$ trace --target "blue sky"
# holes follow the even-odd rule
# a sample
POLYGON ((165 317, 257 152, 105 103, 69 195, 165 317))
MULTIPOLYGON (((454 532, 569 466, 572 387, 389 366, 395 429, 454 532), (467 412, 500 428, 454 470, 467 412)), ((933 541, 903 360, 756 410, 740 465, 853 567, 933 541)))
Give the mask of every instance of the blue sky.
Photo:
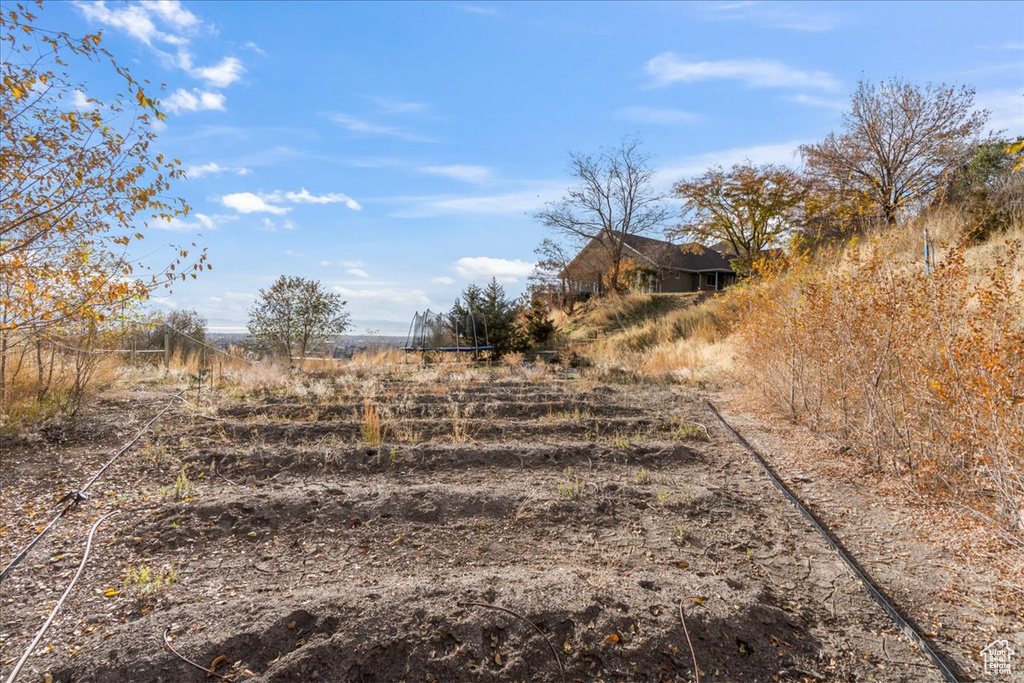
MULTIPOLYGON (((662 188, 710 166, 744 161, 798 164, 794 149, 833 130, 857 80, 890 78, 969 84, 977 89, 977 103, 993 112, 992 127, 1024 134, 1024 3, 517 3, 141 2, 48 2, 38 24, 75 33, 104 29, 104 44, 136 77, 167 85, 159 97, 168 116, 157 143, 162 151, 183 161, 191 177, 173 187, 194 209, 189 218, 149 232, 146 248, 195 240, 207 248, 214 270, 152 301, 153 309, 195 308, 215 331, 242 331, 256 293, 283 273, 317 279, 346 298, 357 333, 404 334, 415 310, 448 308, 466 284, 497 277, 513 295, 522 290, 544 230, 531 216, 547 201, 559 198, 571 182, 566 170, 569 151, 596 152, 628 135, 638 135, 654 158, 662 188)), ((86 82, 99 97, 113 85, 99 69, 86 82)))

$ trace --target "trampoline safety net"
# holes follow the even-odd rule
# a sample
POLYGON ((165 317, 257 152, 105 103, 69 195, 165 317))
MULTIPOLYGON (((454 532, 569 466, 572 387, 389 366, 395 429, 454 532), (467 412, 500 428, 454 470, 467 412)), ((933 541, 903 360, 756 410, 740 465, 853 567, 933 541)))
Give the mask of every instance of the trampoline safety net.
POLYGON ((462 316, 453 316, 433 312, 428 309, 424 313, 417 312, 412 319, 404 351, 472 352, 491 350, 492 346, 488 343, 486 325, 482 319, 478 319, 472 312, 462 316))

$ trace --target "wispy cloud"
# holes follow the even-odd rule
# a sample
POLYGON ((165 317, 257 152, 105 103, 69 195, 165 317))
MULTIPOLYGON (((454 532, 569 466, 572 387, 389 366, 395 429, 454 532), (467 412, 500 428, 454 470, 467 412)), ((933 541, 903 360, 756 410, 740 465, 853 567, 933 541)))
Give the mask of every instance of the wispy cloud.
POLYGON ((1017 51, 1024 50, 1024 42, 1009 42, 994 45, 988 44, 978 46, 979 49, 990 50, 996 50, 1017 51))
POLYGON ((328 114, 329 119, 351 132, 366 135, 374 135, 395 137, 412 142, 431 143, 437 140, 402 128, 378 124, 343 113, 328 114))
POLYGON ((786 96, 784 99, 800 104, 811 106, 820 107, 838 110, 842 110, 846 108, 849 103, 845 100, 821 97, 805 94, 798 94, 791 96, 786 96))
POLYGON ((158 30, 147 6, 142 4, 124 5, 114 9, 109 8, 104 0, 94 2, 90 1, 74 2, 75 6, 87 20, 96 22, 123 31, 133 38, 149 45, 156 41, 177 45, 185 43, 184 38, 158 30))
POLYGON ((370 276, 368 272, 360 268, 349 268, 344 271, 348 274, 359 278, 368 279, 370 276))
POLYGON ((771 164, 792 165, 798 161, 797 148, 808 140, 793 140, 779 143, 738 147, 704 153, 680 158, 658 169, 655 175, 655 183, 660 187, 667 189, 684 178, 700 174, 714 166, 721 166, 727 168, 735 164, 749 161, 755 164, 771 164))
POLYGON ((988 128, 994 131, 1004 131, 1006 135, 1013 137, 1024 134, 1024 89, 1016 90, 1003 89, 978 92, 975 100, 978 107, 990 110, 990 116, 988 128))
POLYGON ((377 318, 407 323, 414 310, 426 309, 434 305, 424 291, 416 289, 389 287, 353 287, 335 284, 331 287, 334 292, 339 294, 348 302, 350 311, 355 318, 377 318))
POLYGON ((222 166, 215 162, 209 162, 204 164, 189 166, 186 170, 186 174, 189 179, 193 179, 209 175, 217 175, 230 172, 239 175, 246 175, 251 172, 248 168, 242 167, 234 168, 222 166))
POLYGON ((462 4, 457 5, 458 9, 466 13, 473 14, 478 16, 495 17, 493 18, 505 17, 504 13, 494 6, 483 4, 462 4))
POLYGON ((430 105, 420 102, 405 101, 379 96, 364 96, 365 99, 376 105, 380 113, 389 115, 410 114, 422 113, 430 109, 430 105))
POLYGON ((72 107, 79 111, 90 111, 99 108, 95 101, 90 101, 90 98, 83 92, 81 90, 75 89, 72 95, 72 107))
POLYGON ((204 229, 209 230, 216 230, 220 224, 230 221, 237 220, 237 216, 217 214, 212 215, 196 212, 191 214, 190 220, 178 217, 174 217, 164 221, 156 221, 153 226, 154 228, 182 232, 204 229))
POLYGON ((457 282, 454 278, 447 276, 439 276, 431 278, 431 283, 443 285, 451 285, 457 282))
POLYGON ((490 168, 484 166, 474 165, 466 165, 454 164, 452 165, 424 166, 419 168, 420 172, 425 174, 446 177, 472 184, 477 184, 486 182, 492 178, 493 174, 490 168))
POLYGON ((675 109, 640 106, 632 106, 617 109, 614 114, 621 119, 637 123, 660 125, 692 125, 698 123, 702 120, 701 116, 691 112, 675 109))
POLYGON ((398 218, 420 218, 445 215, 522 215, 537 211, 547 202, 558 198, 565 192, 566 184, 559 182, 537 182, 531 189, 490 195, 476 196, 442 195, 391 197, 380 200, 405 206, 389 215, 398 218))
POLYGON ((204 81, 208 87, 223 88, 237 82, 245 72, 242 62, 236 57, 229 56, 210 66, 194 66, 191 52, 187 48, 190 35, 194 35, 204 25, 201 19, 183 6, 179 0, 143 0, 133 3, 119 3, 114 7, 108 7, 105 0, 76 0, 75 6, 87 20, 122 31, 131 37, 153 48, 158 58, 181 69, 192 77, 204 81), (177 46, 177 53, 175 57, 157 47, 158 43, 177 46))
POLYGON ((700 61, 685 61, 672 52, 665 52, 649 60, 644 69, 651 78, 651 86, 658 87, 679 83, 688 83, 711 80, 737 80, 751 87, 792 88, 808 88, 834 90, 839 87, 839 82, 830 74, 820 71, 809 72, 791 67, 777 61, 756 59, 744 60, 700 61))
POLYGON ((345 194, 341 193, 329 193, 321 195, 313 195, 305 188, 301 188, 300 192, 289 191, 282 194, 276 193, 267 196, 267 198, 277 202, 282 200, 294 203, 307 203, 320 204, 343 203, 351 210, 358 211, 363 208, 357 201, 345 194))
MULTIPOLYGON (((295 229, 295 225, 291 220, 287 219, 280 222, 274 220, 268 217, 262 217, 260 223, 260 230, 267 232, 276 232, 280 230, 290 231, 295 229)), ((298 252, 290 251, 286 251, 285 254, 293 256, 302 256, 298 252)))
POLYGON ((698 5, 703 17, 713 20, 743 20, 769 27, 806 32, 820 32, 833 30, 842 23, 841 16, 833 11, 822 12, 806 3, 760 2, 709 2, 698 5))
POLYGON ((250 40, 245 43, 243 47, 261 56, 267 56, 268 53, 263 49, 255 42, 250 40))
POLYGON ((348 208, 355 211, 361 210, 362 206, 354 199, 343 193, 329 193, 321 195, 314 195, 305 188, 301 188, 299 192, 278 190, 271 193, 260 193, 244 192, 225 195, 220 198, 223 204, 243 214, 254 213, 268 213, 278 215, 282 215, 290 211, 291 207, 279 206, 284 202, 296 204, 322 204, 343 203, 348 208))
POLYGON ((477 257, 463 257, 453 263, 451 267, 454 273, 467 280, 478 281, 494 279, 503 284, 515 284, 522 278, 528 277, 535 269, 535 264, 525 262, 521 260, 511 260, 492 257, 481 256, 477 257))
POLYGON ((202 91, 195 89, 189 91, 179 88, 161 102, 162 106, 172 113, 177 114, 187 111, 225 110, 225 103, 226 99, 224 95, 216 92, 202 91))
POLYGON ((179 0, 141 0, 140 4, 153 14, 157 15, 164 21, 180 30, 195 27, 201 24, 200 19, 182 6, 179 0))

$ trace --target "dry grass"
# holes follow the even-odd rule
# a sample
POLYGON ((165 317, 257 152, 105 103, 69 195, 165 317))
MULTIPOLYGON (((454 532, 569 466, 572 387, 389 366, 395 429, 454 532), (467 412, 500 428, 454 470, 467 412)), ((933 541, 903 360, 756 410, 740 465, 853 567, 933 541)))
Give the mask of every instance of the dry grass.
POLYGON ((657 295, 633 295, 611 303, 616 312, 608 316, 592 314, 587 319, 632 320, 633 324, 619 328, 578 349, 578 353, 595 366, 600 373, 626 373, 638 376, 656 377, 688 382, 715 381, 727 375, 731 367, 732 353, 727 342, 723 318, 727 309, 718 297, 698 303, 696 297, 665 296, 663 302, 657 303, 657 295), (635 317, 643 309, 645 300, 649 317, 635 317))
POLYGON ((69 344, 44 342, 40 346, 28 339, 11 337, 8 341, 7 365, 0 397, 0 433, 14 433, 26 425, 40 422, 57 415, 69 415, 75 413, 96 387, 107 386, 116 381, 122 364, 121 360, 105 351, 103 347, 111 345, 111 340, 98 339, 91 343, 85 343, 78 352, 69 344))
POLYGON ((974 510, 1024 538, 1024 384, 1024 251, 1020 228, 977 246, 957 245, 956 238, 966 227, 948 214, 927 223, 932 238, 940 242, 933 274, 926 276, 920 255, 922 223, 881 233, 819 258, 794 258, 786 270, 768 273, 756 284, 737 290, 731 298, 738 310, 734 349, 749 381, 793 417, 846 441, 880 468, 913 480, 925 493, 967 501, 974 510))
POLYGON ((368 445, 373 447, 378 446, 383 442, 383 435, 380 410, 379 406, 368 400, 364 402, 362 418, 362 434, 364 442, 368 445))

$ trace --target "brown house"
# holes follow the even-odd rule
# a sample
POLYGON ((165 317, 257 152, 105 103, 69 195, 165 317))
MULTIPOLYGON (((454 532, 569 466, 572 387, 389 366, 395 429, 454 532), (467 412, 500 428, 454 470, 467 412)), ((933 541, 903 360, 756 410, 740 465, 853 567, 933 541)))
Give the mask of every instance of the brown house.
MULTIPOLYGON (((715 249, 692 243, 681 245, 636 235, 626 237, 623 246, 623 261, 629 260, 636 264, 636 276, 633 286, 640 291, 655 293, 706 291, 717 291, 735 282, 736 274, 725 257, 715 249)), ((603 240, 595 238, 583 248, 561 273, 568 283, 571 291, 582 294, 601 293, 605 288, 602 278, 606 275, 613 260, 611 249, 603 240)))

